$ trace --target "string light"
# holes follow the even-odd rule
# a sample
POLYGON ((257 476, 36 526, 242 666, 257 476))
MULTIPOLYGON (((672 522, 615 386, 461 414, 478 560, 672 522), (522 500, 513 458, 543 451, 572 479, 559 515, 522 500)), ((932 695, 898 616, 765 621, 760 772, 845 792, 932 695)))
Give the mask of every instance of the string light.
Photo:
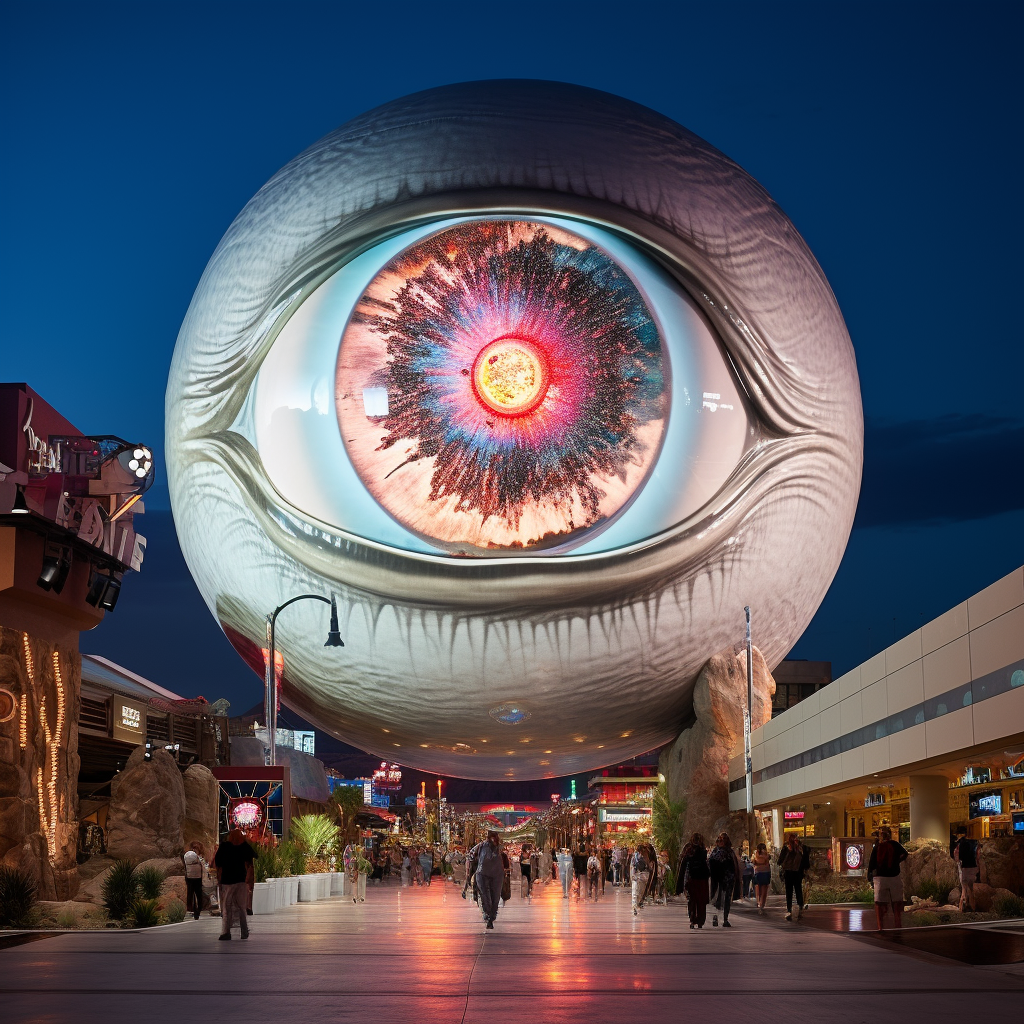
MULTIPOLYGON (((54 651, 52 656, 57 708, 55 729, 51 733, 45 693, 40 697, 38 713, 44 736, 48 766, 48 777, 44 788, 42 766, 36 769, 36 786, 41 830, 46 836, 50 858, 56 857, 56 835, 60 812, 57 790, 60 748, 63 737, 66 714, 66 701, 58 651, 54 651)), ((35 692, 35 668, 28 633, 23 633, 23 648, 30 687, 35 692)), ((22 703, 21 732, 21 749, 27 748, 27 702, 23 694, 22 703)))

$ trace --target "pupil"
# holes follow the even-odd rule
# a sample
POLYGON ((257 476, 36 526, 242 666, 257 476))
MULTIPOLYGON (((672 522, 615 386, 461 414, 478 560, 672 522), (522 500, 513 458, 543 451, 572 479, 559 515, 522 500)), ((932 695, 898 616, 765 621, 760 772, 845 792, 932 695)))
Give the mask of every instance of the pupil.
POLYGON ((515 338, 501 338, 485 346, 477 356, 474 383, 478 398, 488 408, 503 415, 522 415, 535 409, 544 398, 547 388, 547 376, 546 361, 542 352, 530 342, 515 338))

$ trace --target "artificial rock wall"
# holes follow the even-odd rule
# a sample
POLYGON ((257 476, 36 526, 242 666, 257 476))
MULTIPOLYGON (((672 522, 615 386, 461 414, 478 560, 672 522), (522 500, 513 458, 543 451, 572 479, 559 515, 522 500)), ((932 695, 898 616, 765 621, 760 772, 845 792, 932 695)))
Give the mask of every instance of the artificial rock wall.
POLYGON ((0 862, 26 870, 36 880, 41 900, 70 900, 79 888, 76 859, 77 837, 78 724, 80 705, 81 658, 73 646, 42 640, 24 632, 0 626, 0 862))
MULTIPOLYGON (((747 702, 746 651, 741 647, 723 650, 710 658, 697 677, 693 698, 694 720, 660 756, 659 771, 665 777, 670 800, 686 800, 685 833, 700 831, 709 845, 720 831, 728 831, 737 847, 746 837, 746 814, 730 814, 728 794, 728 765, 733 749, 743 741, 743 710, 747 702)), ((751 728, 755 730, 770 720, 772 696, 775 692, 775 682, 759 650, 753 649, 753 710, 751 728)))

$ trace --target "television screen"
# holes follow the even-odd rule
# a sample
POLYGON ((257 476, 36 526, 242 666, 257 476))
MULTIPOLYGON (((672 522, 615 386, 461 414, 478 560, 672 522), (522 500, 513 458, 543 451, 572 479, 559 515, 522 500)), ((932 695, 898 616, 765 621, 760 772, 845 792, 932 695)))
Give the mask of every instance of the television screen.
POLYGON ((1024 811, 1020 811, 1012 813, 1012 830, 1015 835, 1024 835, 1024 811))
POLYGON ((969 800, 969 812, 971 818, 986 816, 998 815, 1002 813, 1002 795, 1000 789, 991 791, 981 791, 971 794, 969 800))

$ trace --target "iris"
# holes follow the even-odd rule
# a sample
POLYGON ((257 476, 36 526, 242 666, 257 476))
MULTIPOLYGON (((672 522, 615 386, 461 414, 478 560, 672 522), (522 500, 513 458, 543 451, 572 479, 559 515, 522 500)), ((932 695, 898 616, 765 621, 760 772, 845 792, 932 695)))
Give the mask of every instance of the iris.
POLYGON ((575 540, 616 515, 642 486, 662 441, 668 406, 667 367, 658 326, 634 282, 610 256, 592 242, 552 225, 506 219, 465 222, 412 244, 383 267, 363 293, 342 339, 337 372, 338 413, 349 456, 372 496, 403 525, 458 553, 549 547, 575 540))

